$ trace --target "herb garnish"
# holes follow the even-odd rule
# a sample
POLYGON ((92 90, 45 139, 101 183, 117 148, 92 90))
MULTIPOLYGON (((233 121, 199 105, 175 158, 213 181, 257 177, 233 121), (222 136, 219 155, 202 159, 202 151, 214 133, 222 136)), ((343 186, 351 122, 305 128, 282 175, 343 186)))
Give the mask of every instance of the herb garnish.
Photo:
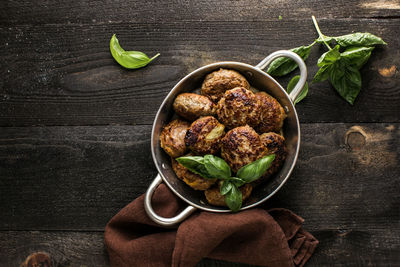
MULTIPOLYGON (((387 45, 382 39, 370 33, 355 33, 334 37, 327 36, 322 33, 314 16, 311 17, 319 36, 313 43, 307 46, 301 46, 290 50, 298 54, 304 61, 308 58, 311 48, 317 43, 324 44, 329 50, 320 57, 317 64, 320 69, 315 75, 312 83, 329 80, 338 93, 348 102, 353 105, 356 98, 360 91, 362 82, 359 70, 368 60, 375 45, 387 45), (336 42, 336 46, 331 47, 332 42, 336 42)), ((295 70, 298 66, 293 60, 286 58, 279 58, 271 63, 266 72, 274 76, 283 76, 295 70)), ((299 97, 296 99, 295 103, 301 101, 306 95, 309 87, 306 85, 299 97)), ((288 89, 289 93, 297 83, 299 78, 294 77, 289 83, 288 89)))
POLYGON ((261 177, 271 165, 271 164, 275 158, 275 154, 268 155, 260 159, 246 165, 239 169, 236 176, 232 176, 231 167, 221 158, 210 154, 203 156, 187 156, 176 158, 178 162, 189 170, 207 179, 218 179, 223 180, 220 190, 221 195, 225 196, 225 201, 227 205, 233 212, 237 212, 242 207, 242 194, 239 187, 246 183, 250 183, 261 177))
POLYGON ((120 46, 115 34, 111 37, 110 44, 110 50, 113 57, 120 65, 126 68, 131 69, 135 69, 140 68, 145 66, 160 55, 159 53, 154 56, 150 58, 145 54, 143 52, 137 51, 126 51, 120 46))

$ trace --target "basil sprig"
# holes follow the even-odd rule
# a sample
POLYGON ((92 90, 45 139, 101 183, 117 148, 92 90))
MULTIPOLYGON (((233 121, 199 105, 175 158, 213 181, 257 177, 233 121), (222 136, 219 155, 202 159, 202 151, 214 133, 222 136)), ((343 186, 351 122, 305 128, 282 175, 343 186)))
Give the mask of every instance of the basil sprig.
MULTIPOLYGON (((319 36, 314 42, 307 46, 302 46, 291 49, 290 50, 296 53, 305 60, 308 58, 311 48, 317 43, 323 44, 327 47, 329 51, 323 54, 319 59, 317 64, 320 68, 314 77, 312 83, 321 82, 328 79, 338 93, 348 102, 353 105, 355 100, 361 89, 362 84, 359 70, 368 60, 375 45, 387 45, 381 38, 370 33, 364 33, 358 32, 335 37, 326 36, 322 33, 314 16, 312 16, 313 22, 319 36), (330 45, 333 41, 337 44, 333 49, 330 45)), ((293 60, 286 58, 280 58, 273 61, 266 72, 274 76, 283 76, 295 70, 298 66, 293 60)), ((307 95, 308 89, 308 84, 306 84, 298 98, 296 99, 295 103, 299 102, 307 95)), ((294 77, 289 83, 286 91, 290 92, 298 82, 299 78, 294 77)))
POLYGON ((236 176, 232 176, 232 172, 230 166, 221 158, 210 154, 203 156, 188 156, 180 157, 176 159, 178 162, 189 170, 207 179, 218 179, 223 180, 220 190, 221 195, 225 196, 225 201, 227 205, 233 212, 237 212, 242 207, 242 194, 239 187, 246 183, 250 183, 261 177, 271 165, 276 155, 271 154, 244 166, 237 172, 236 176))
POLYGON ((155 57, 149 58, 145 53, 138 51, 125 51, 120 45, 118 39, 117 39, 115 34, 111 37, 110 44, 110 50, 113 57, 120 65, 126 68, 131 69, 135 69, 140 68, 145 66, 160 55, 159 53, 154 56, 155 57))

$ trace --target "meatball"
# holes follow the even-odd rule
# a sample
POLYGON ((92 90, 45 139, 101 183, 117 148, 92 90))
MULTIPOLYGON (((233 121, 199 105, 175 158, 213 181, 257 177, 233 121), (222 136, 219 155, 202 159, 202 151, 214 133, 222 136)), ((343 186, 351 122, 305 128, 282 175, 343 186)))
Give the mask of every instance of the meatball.
POLYGON ((172 163, 172 167, 178 178, 182 180, 188 185, 194 189, 197 190, 205 190, 207 189, 215 183, 217 179, 208 179, 201 177, 201 176, 190 171, 182 165, 175 160, 175 159, 171 158, 172 163))
POLYGON ((198 118, 202 116, 213 115, 214 113, 214 104, 208 97, 192 93, 183 93, 178 95, 175 100, 173 104, 173 108, 178 115, 188 120, 193 121, 198 118))
POLYGON ((221 153, 222 158, 226 161, 233 171, 236 172, 242 167, 254 161, 263 157, 267 153, 267 149, 262 143, 259 136, 254 129, 247 125, 232 129, 226 134, 222 140, 221 153))
POLYGON ((253 183, 253 185, 257 185, 265 181, 279 170, 283 164, 286 158, 287 150, 286 151, 285 141, 284 137, 274 132, 265 133, 260 136, 261 141, 268 151, 267 154, 275 154, 275 158, 271 165, 267 170, 265 174, 253 183))
POLYGON ((225 126, 223 124, 219 123, 217 119, 211 116, 207 116, 198 119, 192 123, 186 134, 185 139, 185 144, 196 154, 202 155, 209 154, 216 154, 220 150, 220 146, 221 140, 225 133, 224 130, 225 126))
POLYGON ((162 131, 160 135, 160 144, 164 151, 173 158, 181 156, 185 154, 187 150, 184 139, 187 131, 190 125, 188 122, 182 120, 176 119, 167 124, 162 131))
POLYGON ((209 97, 213 101, 214 101, 216 104, 226 91, 232 89, 236 87, 243 87, 249 90, 250 86, 245 77, 238 72, 233 70, 225 69, 221 69, 211 73, 206 76, 201 88, 201 94, 209 97))
MULTIPOLYGON (((217 206, 227 206, 225 202, 225 196, 220 195, 220 189, 217 185, 205 191, 205 196, 209 204, 217 206)), ((250 195, 252 190, 252 186, 249 184, 245 184, 239 188, 242 194, 242 201, 245 201, 250 195)))
POLYGON ((287 152, 285 144, 285 139, 283 136, 276 133, 271 132, 269 133, 265 133, 260 136, 261 141, 263 144, 268 150, 268 154, 275 154, 275 158, 271 166, 268 170, 267 172, 271 174, 275 173, 282 165, 286 157, 287 152))
POLYGON ((287 117, 283 108, 277 100, 268 94, 264 92, 259 92, 255 94, 261 105, 260 122, 259 124, 255 126, 255 130, 260 133, 275 132, 279 132, 283 125, 284 119, 287 117))
POLYGON ((219 101, 216 109, 218 118, 227 128, 232 128, 246 125, 254 126, 260 124, 261 105, 260 101, 256 98, 254 93, 242 87, 239 87, 226 91, 223 97, 219 101))

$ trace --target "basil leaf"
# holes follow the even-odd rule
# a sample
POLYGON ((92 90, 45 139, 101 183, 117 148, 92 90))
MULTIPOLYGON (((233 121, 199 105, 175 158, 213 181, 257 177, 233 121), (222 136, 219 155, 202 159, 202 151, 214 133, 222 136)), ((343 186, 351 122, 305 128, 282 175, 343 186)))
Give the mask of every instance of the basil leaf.
MULTIPOLYGON (((297 68, 298 66, 296 62, 289 58, 283 57, 282 57, 273 61, 268 68, 266 72, 271 75, 274 76, 283 76, 291 72, 297 68)), ((290 50, 290 51, 294 52, 300 56, 303 60, 307 59, 310 53, 311 47, 314 45, 312 44, 308 46, 303 46, 291 49, 290 50)))
POLYGON ((227 205, 231 210, 231 211, 235 212, 239 211, 242 205, 242 194, 240 190, 234 185, 233 184, 231 190, 227 193, 225 197, 225 201, 227 205))
POLYGON ((231 170, 229 166, 223 159, 213 155, 209 154, 204 156, 204 164, 206 169, 209 174, 215 178, 222 179, 228 179, 231 175, 231 170))
POLYGON ((143 67, 150 63, 153 60, 161 54, 157 53, 154 57, 150 58, 145 54, 143 52, 135 51, 126 51, 120 46, 115 34, 111 37, 110 44, 110 50, 113 57, 120 65, 126 68, 131 69, 135 69, 143 67))
POLYGON ((237 171, 237 176, 242 179, 247 183, 249 183, 261 177, 271 165, 274 159, 275 159, 275 155, 271 154, 253 162, 246 165, 239 169, 238 173, 237 171))
POLYGON ((330 81, 333 86, 340 95, 348 102, 353 105, 355 99, 359 93, 361 88, 361 77, 360 73, 357 68, 353 66, 346 63, 347 62, 342 60, 337 62, 334 66, 330 72, 330 81))
POLYGON ((221 195, 225 195, 232 190, 233 185, 234 186, 230 181, 226 180, 225 180, 222 185, 220 189, 220 193, 221 195))
POLYGON ((370 33, 366 33, 356 32, 358 33, 354 33, 336 37, 332 37, 337 43, 338 44, 343 47, 354 46, 372 46, 380 44, 386 45, 387 43, 382 40, 381 38, 370 33))
POLYGON ((327 80, 329 76, 329 72, 331 67, 331 65, 323 65, 318 71, 315 75, 313 79, 312 83, 319 82, 327 80))
POLYGON ((234 184, 238 187, 239 187, 246 183, 247 182, 242 179, 237 177, 230 177, 228 180, 234 184))
POLYGON ((340 46, 336 45, 333 49, 326 52, 318 59, 318 63, 317 64, 320 68, 314 77, 312 83, 323 81, 327 79, 332 68, 332 66, 336 61, 340 59, 340 54, 339 50, 340 46))
POLYGON ((210 178, 210 179, 214 178, 207 171, 205 167, 204 160, 204 158, 200 156, 184 156, 182 157, 176 158, 176 161, 185 167, 192 172, 201 176, 204 178, 210 178))
MULTIPOLYGON (((302 90, 294 102, 294 104, 296 104, 306 97, 306 96, 308 92, 308 83, 306 82, 302 90)), ((297 75, 293 77, 288 84, 287 88, 287 92, 290 93, 294 88, 298 82, 300 78, 300 75, 297 75)))
POLYGON ((340 54, 339 50, 340 46, 338 45, 336 45, 333 49, 326 52, 318 59, 318 64, 317 62, 318 67, 321 67, 325 65, 329 65, 334 63, 335 62, 340 58, 340 54))
POLYGON ((348 47, 344 52, 340 54, 341 58, 345 58, 348 62, 351 65, 358 69, 360 69, 368 60, 374 47, 348 47))

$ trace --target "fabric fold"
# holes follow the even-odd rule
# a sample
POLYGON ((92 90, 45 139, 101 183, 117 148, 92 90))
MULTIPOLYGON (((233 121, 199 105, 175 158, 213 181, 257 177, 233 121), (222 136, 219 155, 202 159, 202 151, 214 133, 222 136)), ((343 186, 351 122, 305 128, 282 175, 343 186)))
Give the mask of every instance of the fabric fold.
MULTIPOLYGON (((287 209, 277 209, 265 210, 261 208, 256 208, 236 213, 214 213, 202 211, 198 211, 176 227, 168 228, 156 224, 148 217, 144 209, 144 196, 142 195, 125 207, 109 221, 105 230, 105 242, 109 255, 111 266, 194 266, 204 257, 221 260, 263 266, 303 266, 311 256, 319 242, 313 236, 302 228, 303 219, 287 209)), ((154 193, 152 202, 155 212, 164 217, 171 217, 175 215, 187 205, 175 196, 165 185, 161 184, 154 193)))

